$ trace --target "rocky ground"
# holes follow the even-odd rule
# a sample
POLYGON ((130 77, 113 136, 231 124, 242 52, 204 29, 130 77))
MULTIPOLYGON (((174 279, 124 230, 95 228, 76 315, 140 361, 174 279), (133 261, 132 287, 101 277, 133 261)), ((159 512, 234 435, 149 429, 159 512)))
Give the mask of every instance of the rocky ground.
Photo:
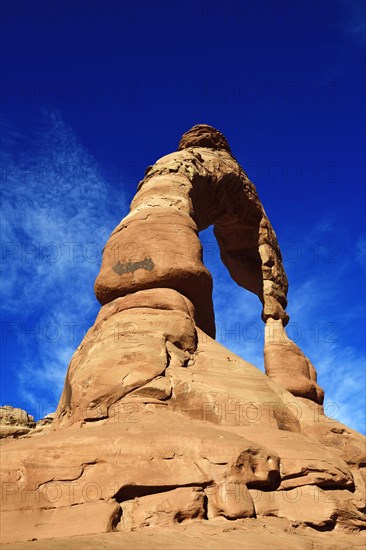
POLYGON ((365 535, 349 534, 339 531, 331 533, 327 532, 315 532, 311 529, 302 527, 293 528, 286 519, 270 518, 237 520, 233 522, 220 518, 208 523, 200 521, 161 528, 148 528, 125 532, 113 532, 90 536, 61 537, 56 539, 37 540, 26 542, 5 544, 1 546, 6 550, 96 550, 102 549, 115 550, 216 550, 276 550, 280 549, 297 550, 363 550, 365 546, 365 535))

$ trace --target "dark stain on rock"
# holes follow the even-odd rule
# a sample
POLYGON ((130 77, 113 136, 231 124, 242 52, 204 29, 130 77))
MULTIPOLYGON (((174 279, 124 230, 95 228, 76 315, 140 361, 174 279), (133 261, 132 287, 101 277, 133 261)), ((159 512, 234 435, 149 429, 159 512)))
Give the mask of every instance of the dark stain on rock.
POLYGON ((132 273, 138 269, 144 269, 148 271, 152 271, 155 266, 151 258, 146 258, 140 261, 134 262, 125 262, 123 263, 119 262, 111 268, 119 275, 128 273, 132 273))

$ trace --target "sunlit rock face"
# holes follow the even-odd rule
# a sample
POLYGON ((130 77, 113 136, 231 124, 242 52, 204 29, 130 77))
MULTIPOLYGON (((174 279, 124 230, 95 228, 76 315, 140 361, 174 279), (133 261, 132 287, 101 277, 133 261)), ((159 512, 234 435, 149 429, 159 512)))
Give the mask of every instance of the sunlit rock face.
POLYGON ((36 423, 35 422, 33 416, 29 415, 25 410, 7 405, 0 407, 0 438, 15 437, 29 433, 36 423))
MULTIPOLYGON (((354 532, 344 538, 349 547, 360 541, 358 533, 365 525, 365 440, 360 434, 323 415, 323 391, 317 384, 315 367, 286 333, 288 284, 277 239, 252 182, 233 156, 225 137, 216 129, 200 123, 183 135, 177 152, 169 153, 147 169, 127 214, 112 233, 104 249, 101 269, 95 283, 95 292, 102 308, 70 362, 58 408, 46 429, 30 430, 18 440, 4 439, 2 470, 4 494, 2 540, 9 542, 120 531, 126 533, 138 529, 170 528, 180 523, 202 529, 230 519, 230 525, 265 525, 265 517, 274 517, 280 532, 314 528, 311 537, 320 537, 319 531, 354 532), (262 318, 265 323, 265 374, 215 341, 211 275, 203 263, 199 232, 213 224, 222 259, 236 284, 256 294, 263 305, 262 318)), ((301 549, 296 538, 293 546, 290 534, 285 546, 301 549)), ((268 543, 274 543, 268 530, 268 543)))

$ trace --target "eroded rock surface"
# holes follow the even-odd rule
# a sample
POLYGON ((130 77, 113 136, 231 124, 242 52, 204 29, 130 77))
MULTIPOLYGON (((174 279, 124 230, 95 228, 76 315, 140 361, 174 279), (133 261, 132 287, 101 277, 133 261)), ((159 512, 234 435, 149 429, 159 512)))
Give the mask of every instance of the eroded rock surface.
MULTIPOLYGON (((276 236, 252 184, 231 153, 224 135, 207 125, 197 125, 183 136, 177 152, 167 155, 148 168, 131 205, 131 211, 114 230, 105 247, 101 269, 95 284, 95 292, 103 307, 71 360, 59 404, 51 424, 46 420, 19 440, 4 439, 2 450, 2 535, 5 542, 94 534, 104 532, 167 529, 183 522, 189 528, 226 522, 230 525, 257 525, 275 518, 278 525, 312 530, 312 537, 325 530, 344 534, 345 546, 357 546, 359 533, 365 526, 365 437, 323 414, 323 391, 318 385, 313 364, 286 334, 287 281, 276 236), (263 304, 262 318, 266 324, 265 355, 266 374, 215 342, 211 276, 203 263, 198 232, 213 223, 222 259, 236 283, 256 294, 263 304)), ((280 536, 276 547, 283 547, 280 536)), ((308 547, 296 542, 294 547, 308 547)))

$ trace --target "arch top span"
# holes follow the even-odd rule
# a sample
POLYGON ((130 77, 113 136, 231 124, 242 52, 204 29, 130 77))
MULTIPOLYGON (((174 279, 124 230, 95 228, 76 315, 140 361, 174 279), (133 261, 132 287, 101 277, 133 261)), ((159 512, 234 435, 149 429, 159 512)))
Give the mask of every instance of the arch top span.
POLYGON ((178 146, 178 150, 183 150, 192 147, 205 147, 217 150, 224 150, 231 154, 231 150, 227 141, 224 135, 212 126, 205 124, 197 124, 185 133, 183 135, 178 146))

